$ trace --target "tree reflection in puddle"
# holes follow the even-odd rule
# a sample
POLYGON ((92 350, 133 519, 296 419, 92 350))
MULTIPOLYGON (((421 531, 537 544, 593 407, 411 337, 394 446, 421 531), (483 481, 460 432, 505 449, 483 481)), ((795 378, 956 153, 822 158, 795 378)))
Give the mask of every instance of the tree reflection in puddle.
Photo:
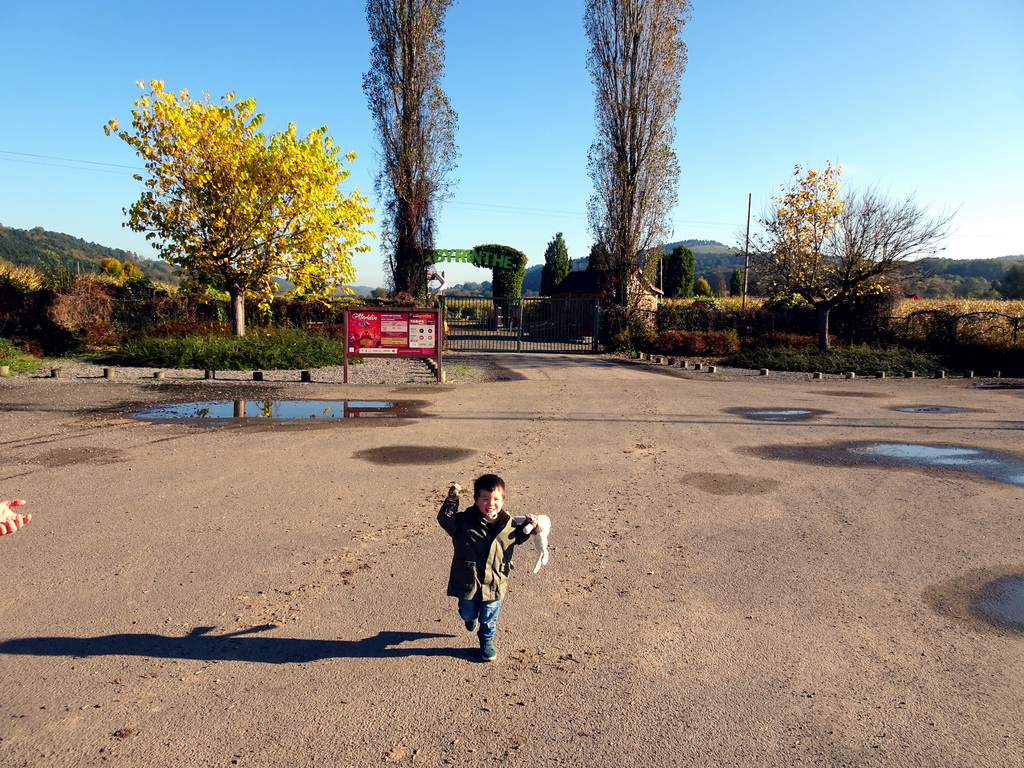
POLYGON ((313 400, 250 400, 239 399, 191 402, 157 405, 126 414, 131 418, 153 422, 182 422, 216 424, 225 424, 243 420, 271 422, 284 424, 323 420, 357 418, 408 418, 418 414, 418 409, 422 404, 413 402, 346 400, 333 401, 313 400))

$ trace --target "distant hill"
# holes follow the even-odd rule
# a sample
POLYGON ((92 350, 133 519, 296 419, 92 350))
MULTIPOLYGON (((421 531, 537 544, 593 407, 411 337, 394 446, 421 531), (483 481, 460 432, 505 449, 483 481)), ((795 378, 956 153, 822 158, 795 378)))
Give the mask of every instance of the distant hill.
POLYGON ((664 248, 665 253, 669 253, 678 245, 686 246, 694 253, 695 261, 695 279, 704 277, 713 288, 716 284, 716 276, 721 273, 727 285, 733 272, 737 269, 742 269, 744 265, 743 253, 737 249, 727 246, 716 241, 691 239, 666 244, 664 248))
MULTIPOLYGON (((73 273, 96 274, 100 272, 100 261, 105 258, 113 258, 121 262, 132 261, 151 279, 166 283, 176 284, 178 280, 169 264, 161 260, 144 259, 134 252, 102 246, 66 234, 49 231, 39 227, 29 230, 11 228, 0 225, 0 259, 16 266, 32 267, 44 271, 64 271, 73 273)), ((351 286, 356 296, 369 297, 374 288, 367 286, 351 286)), ((285 289, 290 288, 292 284, 286 284, 285 289)))
POLYGON ((166 282, 176 282, 172 269, 167 262, 145 259, 132 252, 107 247, 65 234, 49 231, 39 227, 29 230, 14 229, 0 225, 0 258, 16 266, 32 267, 46 271, 65 271, 75 273, 98 273, 100 261, 105 258, 112 258, 121 262, 132 261, 148 276, 155 280, 166 282))

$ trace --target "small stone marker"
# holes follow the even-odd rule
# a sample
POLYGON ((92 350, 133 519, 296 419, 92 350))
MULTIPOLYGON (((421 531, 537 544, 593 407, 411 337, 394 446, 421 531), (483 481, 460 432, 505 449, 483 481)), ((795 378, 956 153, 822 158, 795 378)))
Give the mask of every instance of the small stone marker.
POLYGON ((993 378, 1001 378, 1001 371, 997 370, 993 371, 993 378))
POLYGON ((906 377, 911 379, 916 378, 916 371, 911 370, 907 372, 906 377))
POLYGON ((939 379, 944 379, 946 376, 946 372, 943 370, 937 370, 934 375, 934 378, 939 379))
POLYGON ((763 376, 768 376, 769 374, 769 369, 765 368, 761 368, 763 369, 760 369, 760 375, 763 376))
POLYGON ((821 372, 814 372, 813 377, 815 379, 823 379, 824 374, 821 372))
POLYGON ((308 383, 312 382, 311 371, 307 370, 301 370, 300 373, 300 381, 304 383, 308 383))
POLYGON ((264 381, 264 371, 253 371, 252 376, 253 381, 264 381))
POLYGON ((165 373, 162 371, 154 371, 153 376, 154 379, 159 380, 163 380, 165 377, 165 373))
POLYGON ((213 370, 205 370, 204 375, 205 380, 212 380, 216 378, 216 372, 213 370))
POLYGON ((10 367, 7 365, 0 365, 0 376, 8 376, 10 373, 10 367))
POLYGON ((694 363, 693 369, 697 371, 698 371, 702 370, 702 366, 703 367, 701 363, 694 363))
POLYGON ((848 379, 855 379, 856 377, 856 373, 851 371, 852 372, 849 372, 845 373, 845 378, 848 379))
POLYGON ((685 359, 683 359, 679 361, 679 367, 683 369, 685 369, 689 367, 689 361, 685 359))
POLYGON ((974 371, 969 370, 964 372, 964 378, 969 379, 973 379, 974 377, 974 371))
POLYGON ((885 371, 879 371, 877 374, 877 378, 882 379, 886 379, 887 377, 887 372, 885 371))
POLYGON ((62 369, 58 368, 53 368, 50 372, 50 378, 54 378, 54 379, 62 377, 62 369))
POLYGON ((105 367, 103 370, 103 377, 106 379, 111 379, 115 378, 115 369, 110 367, 105 367))
POLYGON ((716 373, 717 371, 717 366, 712 365, 708 365, 707 369, 709 373, 716 373))

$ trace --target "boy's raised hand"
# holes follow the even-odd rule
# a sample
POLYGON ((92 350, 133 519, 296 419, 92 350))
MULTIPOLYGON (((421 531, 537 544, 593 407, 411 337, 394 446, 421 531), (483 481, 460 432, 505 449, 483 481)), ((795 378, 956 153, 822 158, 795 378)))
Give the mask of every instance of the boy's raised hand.
POLYGON ((456 501, 460 498, 460 494, 462 490, 462 486, 454 481, 450 487, 448 491, 448 500, 452 501, 456 501))

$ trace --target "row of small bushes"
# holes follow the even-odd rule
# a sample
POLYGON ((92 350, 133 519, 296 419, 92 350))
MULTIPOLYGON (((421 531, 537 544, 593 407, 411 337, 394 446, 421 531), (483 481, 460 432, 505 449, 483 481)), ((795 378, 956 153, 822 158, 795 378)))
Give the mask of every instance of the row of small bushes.
POLYGON ((942 362, 937 356, 897 346, 882 347, 866 345, 836 345, 824 352, 818 351, 816 337, 797 334, 775 333, 759 339, 742 341, 735 331, 666 331, 658 334, 650 349, 653 353, 672 356, 717 357, 725 365, 751 369, 764 368, 781 371, 818 371, 837 374, 852 371, 871 373, 883 372, 902 373, 912 371, 923 373, 943 369, 942 362))
POLYGON ((757 348, 735 353, 722 359, 722 364, 743 368, 806 372, 815 371, 826 373, 839 374, 851 371, 872 374, 882 372, 897 374, 906 372, 929 373, 946 368, 936 356, 900 347, 881 348, 865 345, 836 346, 822 352, 812 345, 793 347, 778 346, 757 348))
POLYGON ((256 330, 243 337, 223 336, 147 337, 127 342, 111 357, 111 361, 122 365, 209 370, 247 370, 310 369, 343 364, 345 350, 343 340, 324 334, 317 334, 291 329, 285 329, 272 332, 256 330))

